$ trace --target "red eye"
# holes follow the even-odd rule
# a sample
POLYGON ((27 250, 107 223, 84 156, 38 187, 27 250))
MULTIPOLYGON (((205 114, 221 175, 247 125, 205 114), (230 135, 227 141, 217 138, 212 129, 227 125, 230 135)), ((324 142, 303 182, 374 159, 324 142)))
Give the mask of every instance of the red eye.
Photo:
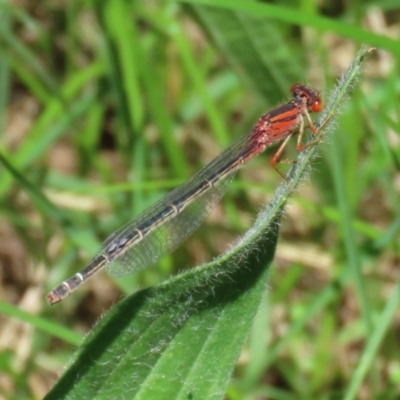
POLYGON ((323 103, 320 97, 318 95, 317 98, 316 98, 311 106, 311 110, 316 113, 320 112, 323 108, 323 103))

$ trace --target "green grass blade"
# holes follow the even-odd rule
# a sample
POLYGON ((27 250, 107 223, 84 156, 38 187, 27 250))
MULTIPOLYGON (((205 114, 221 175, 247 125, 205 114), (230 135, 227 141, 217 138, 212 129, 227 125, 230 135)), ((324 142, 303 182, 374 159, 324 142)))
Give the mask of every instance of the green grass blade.
POLYGON ((187 39, 181 30, 176 29, 172 33, 172 37, 174 40, 181 57, 183 64, 189 75, 198 93, 203 105, 210 124, 211 128, 221 145, 225 146, 229 143, 231 139, 228 134, 227 130, 223 121, 222 120, 217 108, 213 103, 208 92, 202 72, 197 66, 194 58, 191 52, 190 46, 187 39))
POLYGON ((376 356, 379 346, 382 342, 389 326, 392 322, 398 309, 400 300, 400 285, 398 282, 385 308, 381 314, 379 319, 376 320, 375 329, 371 331, 369 338, 362 356, 357 367, 354 372, 353 377, 350 383, 349 388, 343 400, 351 400, 356 398, 357 391, 360 387, 361 383, 372 364, 376 361, 376 356))
POLYGON ((62 340, 72 345, 77 346, 81 344, 82 340, 81 336, 75 332, 69 329, 63 327, 58 324, 53 323, 48 321, 48 319, 31 314, 33 313, 26 312, 18 308, 13 305, 0 301, 0 314, 8 315, 21 321, 28 323, 38 329, 62 340))
POLYGON ((187 6, 195 17, 201 24, 225 57, 249 85, 267 101, 273 104, 281 100, 283 95, 287 95, 288 88, 294 83, 303 80, 303 76, 299 75, 299 69, 298 64, 302 61, 300 55, 293 54, 293 50, 289 48, 284 36, 273 21, 269 20, 265 21, 265 16, 243 13, 238 13, 233 7, 231 10, 221 9, 217 7, 200 6, 194 5, 187 6), (293 63, 295 57, 297 62, 293 63))
POLYGON ((61 226, 67 224, 67 219, 63 212, 59 209, 55 207, 37 187, 28 180, 15 168, 4 154, 0 153, 0 162, 10 174, 13 177, 14 181, 19 183, 19 184, 30 196, 39 211, 58 222, 61 226))
MULTIPOLYGON (((14 162, 17 168, 25 168, 34 160, 41 156, 50 146, 55 141, 63 135, 67 129, 87 111, 94 102, 94 95, 90 95, 84 97, 76 102, 71 108, 70 112, 68 113, 55 124, 47 127, 47 131, 40 131, 38 130, 28 138, 14 156, 14 162)), ((10 175, 5 175, 0 183, 0 193, 5 193, 12 181, 10 175)))
POLYGON ((285 22, 297 25, 311 27, 323 31, 330 31, 347 38, 352 39, 360 44, 364 43, 391 51, 393 54, 400 55, 400 47, 397 40, 391 39, 386 36, 376 34, 366 30, 333 19, 306 13, 301 13, 290 8, 265 3, 265 2, 246 1, 214 0, 180 0, 180 2, 201 5, 205 5, 217 8, 239 11, 266 18, 274 19, 285 22))

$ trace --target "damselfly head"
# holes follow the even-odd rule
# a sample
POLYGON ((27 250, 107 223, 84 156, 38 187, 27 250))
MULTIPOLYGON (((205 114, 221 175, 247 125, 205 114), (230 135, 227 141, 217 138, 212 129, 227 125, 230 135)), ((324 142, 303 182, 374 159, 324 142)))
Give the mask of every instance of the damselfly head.
POLYGON ((323 108, 323 103, 321 98, 319 94, 312 89, 304 85, 296 83, 292 86, 290 90, 292 96, 296 99, 302 100, 312 112, 316 112, 316 113, 320 112, 323 108))

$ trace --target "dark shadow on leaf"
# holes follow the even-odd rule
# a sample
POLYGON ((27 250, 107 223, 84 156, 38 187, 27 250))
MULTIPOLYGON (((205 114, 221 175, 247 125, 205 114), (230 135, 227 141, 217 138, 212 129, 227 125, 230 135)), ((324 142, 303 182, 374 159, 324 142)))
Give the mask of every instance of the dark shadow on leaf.
POLYGON ((138 371, 142 368, 141 376, 151 373, 151 369, 172 339, 192 317, 204 312, 215 312, 216 320, 226 305, 233 302, 248 292, 267 269, 272 261, 276 245, 279 224, 275 221, 269 231, 247 246, 210 264, 177 276, 164 284, 137 292, 120 301, 98 324, 88 336, 76 355, 71 366, 61 378, 45 399, 64 398, 73 387, 82 384, 81 380, 87 380, 87 385, 90 385, 90 393, 99 392, 109 376, 113 374, 127 354, 119 355, 119 349, 124 348, 126 352, 132 352, 132 359, 138 366, 138 371), (102 358, 108 355, 107 362, 102 358), (109 357, 110 352, 114 357, 109 357), (151 351, 156 348, 157 352, 151 351))

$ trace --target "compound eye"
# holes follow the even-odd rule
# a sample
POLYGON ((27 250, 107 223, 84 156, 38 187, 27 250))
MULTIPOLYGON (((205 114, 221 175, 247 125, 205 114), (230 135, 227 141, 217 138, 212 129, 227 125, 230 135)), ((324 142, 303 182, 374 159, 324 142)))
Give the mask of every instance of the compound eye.
POLYGON ((311 110, 316 113, 320 112, 323 108, 323 103, 320 97, 318 95, 317 97, 313 102, 311 106, 311 110))

